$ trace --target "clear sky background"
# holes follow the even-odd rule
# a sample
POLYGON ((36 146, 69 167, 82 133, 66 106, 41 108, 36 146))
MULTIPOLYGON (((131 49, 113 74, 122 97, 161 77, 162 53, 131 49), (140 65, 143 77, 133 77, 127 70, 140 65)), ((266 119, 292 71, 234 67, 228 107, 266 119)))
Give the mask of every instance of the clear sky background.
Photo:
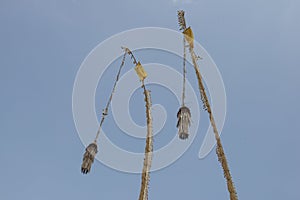
MULTIPOLYGON (((197 39, 209 53, 217 64, 223 78, 227 95, 227 116, 222 136, 222 140, 239 197, 244 200, 261 199, 289 199, 296 200, 300 199, 300 155, 299 117, 300 107, 300 66, 299 61, 300 37, 300 2, 296 0, 240 1, 236 0, 220 1, 213 0, 209 1, 191 0, 187 2, 171 0, 86 1, 74 0, 61 1, 57 0, 47 1, 29 0, 25 1, 1 0, 0 5, 0 142, 0 199, 52 200, 57 199, 138 199, 140 185, 140 175, 123 173, 111 169, 96 161, 93 166, 92 173, 86 176, 79 173, 84 147, 78 136, 74 125, 72 113, 72 89, 76 74, 82 61, 95 46, 113 34, 133 28, 149 26, 156 26, 178 30, 176 10, 185 9, 188 23, 192 26, 197 39)), ((174 164, 164 169, 151 174, 149 199, 229 199, 221 168, 213 151, 203 160, 198 160, 198 151, 208 125, 206 113, 202 112, 199 132, 196 139, 188 151, 174 164)), ((175 101, 171 110, 167 110, 171 120, 167 122, 168 134, 176 134, 175 115, 179 105, 175 101)), ((169 95, 160 88, 153 86, 153 103, 168 104, 159 97, 163 94, 169 95)), ((107 85, 100 85, 108 91, 111 89, 112 81, 107 71, 107 85)), ((100 111, 107 99, 100 97, 101 91, 96 96, 103 102, 95 107, 100 111)), ((114 124, 109 117, 104 127, 107 131, 114 124)), ((115 141, 125 148, 127 143, 115 136, 115 141)), ((144 151, 143 146, 137 144, 140 152, 144 151)), ((144 124, 137 116, 133 116, 139 123, 144 124)), ((196 81, 192 80, 193 87, 197 87, 196 81)), ((191 80, 196 78, 190 74, 191 80)), ((148 59, 153 62, 156 58, 148 59)), ((142 140, 137 143, 144 144, 142 140)), ((160 145, 159 141, 154 145, 160 145)))

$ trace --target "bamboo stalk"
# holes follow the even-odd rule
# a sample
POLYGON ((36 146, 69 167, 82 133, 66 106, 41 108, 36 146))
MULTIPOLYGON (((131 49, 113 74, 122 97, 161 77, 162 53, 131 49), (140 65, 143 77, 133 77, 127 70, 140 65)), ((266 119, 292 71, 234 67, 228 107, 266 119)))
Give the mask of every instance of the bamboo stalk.
POLYGON ((150 170, 152 161, 153 147, 153 133, 152 126, 151 107, 151 100, 150 91, 145 89, 144 82, 142 88, 143 86, 145 97, 146 108, 147 128, 147 134, 145 150, 145 155, 142 173, 142 179, 139 200, 148 200, 148 189, 150 177, 150 170))

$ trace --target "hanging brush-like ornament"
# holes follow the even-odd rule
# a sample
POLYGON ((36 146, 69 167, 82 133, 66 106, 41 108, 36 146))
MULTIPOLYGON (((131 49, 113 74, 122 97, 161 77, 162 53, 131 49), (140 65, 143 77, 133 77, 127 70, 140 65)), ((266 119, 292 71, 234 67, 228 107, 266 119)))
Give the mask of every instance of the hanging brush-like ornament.
MULTIPOLYGON (((238 200, 238 197, 233 182, 230 172, 226 157, 224 151, 219 134, 215 120, 206 94, 205 89, 202 78, 197 61, 199 57, 195 54, 193 44, 192 42, 193 36, 192 30, 184 29, 183 34, 184 34, 184 38, 189 42, 189 50, 198 81, 199 90, 200 90, 201 99, 203 103, 203 108, 207 111, 209 115, 209 119, 214 133, 217 144, 216 151, 218 159, 223 169, 223 173, 227 183, 227 188, 229 192, 230 196, 230 200, 238 200), (191 38, 190 41, 187 39, 191 38)), ((181 117, 184 117, 189 115, 183 113, 188 113, 189 111, 185 111, 181 108, 178 113, 178 122, 177 126, 183 130, 182 133, 184 133, 185 124, 183 121, 185 121, 188 125, 189 119, 188 121, 188 117, 182 121, 181 117)), ((182 30, 183 25, 183 21, 185 23, 184 15, 184 11, 178 11, 178 21, 180 26, 180 30, 182 30)), ((181 133, 180 130, 179 133, 181 133)))
POLYGON ((191 121, 191 113, 188 107, 184 106, 182 106, 179 110, 177 114, 178 121, 177 124, 179 138, 185 140, 183 139, 187 139, 189 135, 189 128, 191 121))
POLYGON ((87 174, 91 169, 92 164, 94 161, 95 156, 97 152, 97 146, 96 142, 92 142, 94 143, 89 144, 87 148, 86 147, 86 152, 84 153, 83 160, 81 167, 81 171, 83 174, 87 174))

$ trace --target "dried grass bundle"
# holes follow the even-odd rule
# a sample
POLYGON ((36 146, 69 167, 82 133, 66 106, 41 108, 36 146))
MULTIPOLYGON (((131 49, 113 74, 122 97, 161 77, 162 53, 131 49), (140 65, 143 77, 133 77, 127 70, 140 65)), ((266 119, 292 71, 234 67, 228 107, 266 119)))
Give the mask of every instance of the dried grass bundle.
POLYGON ((191 113, 189 108, 185 106, 182 106, 179 110, 177 114, 178 121, 177 124, 179 138, 185 140, 183 139, 187 139, 189 135, 189 128, 191 121, 191 113))
POLYGON ((88 174, 91 169, 92 164, 94 161, 95 156, 97 152, 97 145, 94 141, 93 143, 89 144, 87 148, 86 147, 86 152, 84 153, 83 160, 81 167, 81 172, 84 174, 88 174))

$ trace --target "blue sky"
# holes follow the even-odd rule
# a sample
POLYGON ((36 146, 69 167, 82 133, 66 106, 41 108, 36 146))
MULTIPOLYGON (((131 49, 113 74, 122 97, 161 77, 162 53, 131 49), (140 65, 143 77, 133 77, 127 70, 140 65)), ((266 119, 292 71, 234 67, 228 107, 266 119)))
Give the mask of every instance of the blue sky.
MULTIPOLYGON (((84 146, 77 135, 72 116, 72 91, 75 77, 80 65, 89 52, 102 41, 114 34, 133 28, 155 26, 178 30, 176 13, 177 9, 185 9, 188 23, 193 27, 196 38, 214 59, 222 75, 227 95, 227 117, 221 137, 240 199, 300 199, 299 187, 300 173, 299 143, 300 79, 299 57, 300 41, 300 4, 298 0, 258 1, 244 1, 230 0, 225 2, 192 0, 188 2, 167 0, 139 1, 135 0, 125 1, 78 1, 46 1, 30 0, 26 1, 2 0, 0 4, 0 89, 1 93, 0 116, 0 199, 81 199, 86 198, 101 199, 138 199, 140 180, 140 174, 127 174, 110 169, 99 162, 94 163, 92 173, 86 176, 79 173, 84 146)), ((200 127, 197 137, 190 149, 174 164, 164 169, 151 174, 149 199, 229 199, 222 172, 214 152, 210 153, 205 159, 199 160, 197 156, 205 131, 208 125, 206 113, 202 112, 200 127)), ((154 103, 169 103, 159 98, 161 94, 167 94, 160 88, 152 86, 154 103)), ((173 122, 174 116, 167 124, 167 128, 176 132, 173 122)), ((109 129, 114 124, 109 117, 104 128, 109 129)), ((112 83, 111 78, 107 78, 108 85, 100 86, 110 90, 112 83)), ((113 138, 117 142, 126 147, 121 139, 113 138)), ((192 85, 197 88, 197 80, 191 80, 192 85)), ((143 123, 137 116, 133 116, 139 123, 143 123)), ((95 105, 97 109, 102 109, 103 105, 95 105)), ((168 110, 170 116, 177 111, 168 110)), ((173 107, 177 109, 178 105, 174 102, 173 107)), ((188 78, 195 79, 190 73, 188 78)))

